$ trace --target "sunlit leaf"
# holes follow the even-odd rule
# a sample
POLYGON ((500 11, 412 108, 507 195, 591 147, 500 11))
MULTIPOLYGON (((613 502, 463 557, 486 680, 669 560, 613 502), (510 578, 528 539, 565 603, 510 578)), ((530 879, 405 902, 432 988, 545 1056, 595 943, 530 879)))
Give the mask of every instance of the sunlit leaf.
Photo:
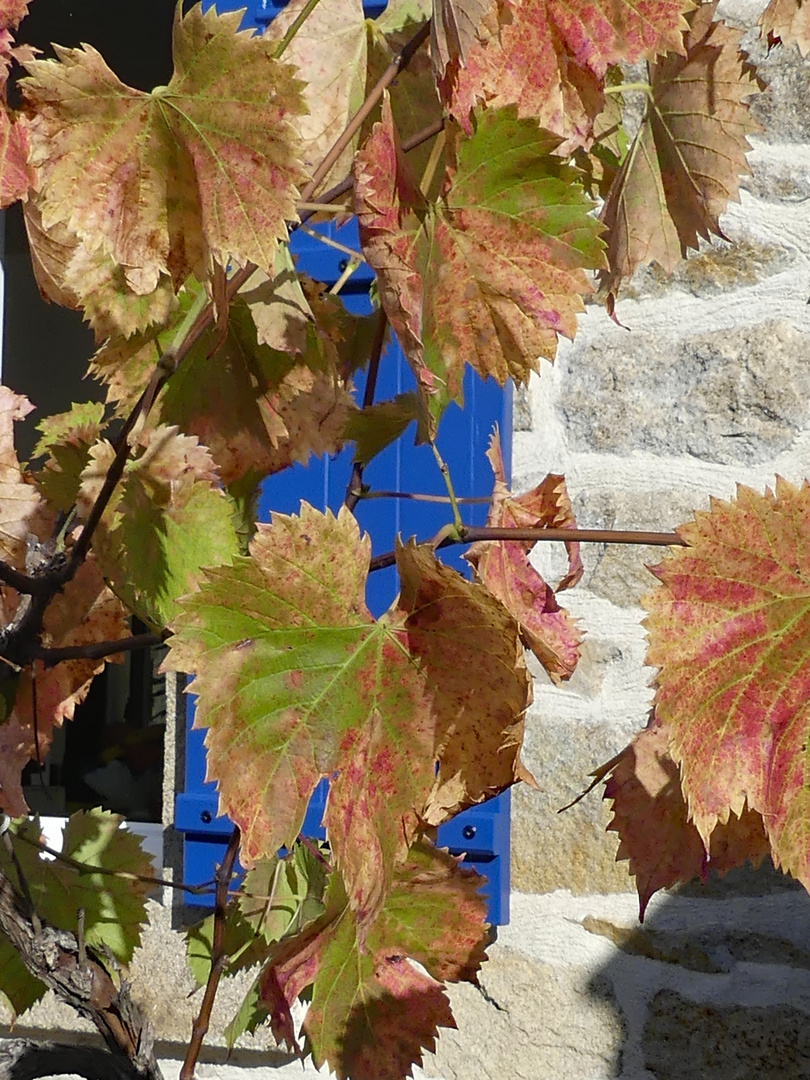
MULTIPOLYGON (((319 165, 365 98, 367 43, 362 0, 320 0, 283 52, 283 60, 296 66, 298 75, 305 84, 302 95, 308 111, 292 121, 302 140, 301 161, 310 172, 319 165)), ((292 23, 305 6, 307 0, 293 0, 274 17, 265 34, 267 41, 281 41, 292 23)), ((348 145, 324 180, 323 186, 327 187, 349 175, 357 137, 348 145)))
POLYGON ((590 145, 593 121, 603 107, 602 81, 609 65, 654 57, 669 50, 683 52, 681 33, 687 27, 683 15, 693 6, 690 0, 658 0, 640 5, 630 0, 602 0, 598 3, 573 5, 561 0, 497 0, 480 27, 477 41, 470 47, 464 67, 452 63, 440 88, 449 111, 468 132, 470 111, 482 103, 493 109, 514 105, 520 118, 532 117, 545 128, 559 136, 569 151, 580 145, 590 145))
MULTIPOLYGON (((109 583, 118 596, 145 621, 160 629, 171 624, 178 611, 177 599, 192 591, 202 576, 202 567, 226 563, 239 548, 231 516, 232 506, 220 489, 217 472, 209 451, 193 437, 178 434, 176 428, 160 427, 144 431, 139 438, 139 455, 128 462, 123 479, 111 499, 94 536, 94 548, 109 583)), ((87 514, 115 457, 111 444, 102 441, 92 448, 89 463, 82 476, 79 506, 82 513, 87 514)))
MULTIPOLYGON (((499 599, 518 622, 522 641, 535 655, 556 683, 571 676, 578 662, 582 631, 557 601, 554 590, 531 564, 528 555, 535 543, 531 541, 482 541, 471 546, 466 555, 475 569, 476 577, 499 599)), ((562 475, 550 474, 532 491, 512 497, 506 482, 499 437, 496 430, 487 454, 495 476, 495 485, 486 525, 497 528, 568 528, 576 525, 562 475)), ((578 543, 567 543, 569 568, 565 577, 556 587, 557 591, 570 587, 581 578, 583 570, 578 543)))
POLYGON ((66 512, 74 505, 79 488, 81 475, 88 463, 91 447, 99 438, 103 429, 104 406, 99 403, 89 402, 73 405, 68 412, 49 417, 38 425, 40 438, 33 452, 33 458, 48 455, 44 465, 35 475, 38 488, 56 509, 66 512))
POLYGON ((401 581, 400 607, 406 616, 407 645, 424 673, 437 718, 438 769, 430 802, 423 815, 426 821, 436 826, 460 811, 497 794, 521 779, 535 783, 520 759, 524 712, 532 700, 531 683, 523 658, 518 624, 505 608, 485 587, 468 582, 457 572, 439 562, 428 547, 409 542, 397 549, 397 565, 401 581))
POLYGON ((810 5, 802 0, 772 0, 761 16, 760 25, 770 44, 780 41, 789 44, 795 42, 804 58, 810 51, 810 5))
POLYGON ((28 163, 28 142, 25 121, 19 117, 13 117, 6 103, 6 87, 9 71, 12 61, 24 62, 33 58, 36 52, 28 46, 14 47, 12 34, 28 11, 28 0, 0 0, 0 209, 9 205, 25 195, 31 181, 32 175, 28 163))
POLYGON ((242 829, 242 855, 250 861, 269 856, 297 838, 311 793, 321 777, 332 777, 324 822, 333 853, 347 881, 351 901, 361 920, 370 919, 381 903, 395 863, 406 850, 434 778, 434 725, 419 673, 406 651, 395 623, 372 620, 363 600, 371 545, 347 510, 325 516, 303 503, 300 517, 274 516, 272 525, 259 525, 247 558, 236 558, 233 567, 207 571, 200 591, 186 600, 168 660, 170 667, 195 673, 196 723, 209 729, 206 739, 208 775, 217 780, 221 807, 242 829))
POLYGON ((639 264, 655 261, 667 272, 703 237, 722 236, 718 220, 730 200, 738 200, 739 177, 750 172, 745 156, 750 147, 746 137, 761 129, 750 113, 746 99, 758 91, 755 72, 738 46, 742 33, 712 19, 717 3, 704 3, 690 16, 690 30, 685 36, 686 55, 670 54, 653 65, 650 75, 651 94, 645 118, 608 195, 600 216, 607 229, 609 269, 599 275, 602 292, 613 293, 621 279, 630 275, 639 264))
POLYGON ((326 1062, 340 1080, 394 1080, 410 1074, 412 1064, 421 1062, 423 1050, 433 1050, 439 1027, 455 1027, 441 981, 474 980, 485 953, 484 903, 478 891, 482 879, 461 868, 451 855, 421 843, 412 848, 405 863, 399 867, 384 907, 362 943, 337 875, 333 875, 325 914, 301 935, 281 945, 260 978, 260 1000, 268 1010, 276 1039, 296 1045, 290 1008, 305 987, 315 984, 303 1027, 316 1067, 326 1062), (427 976, 412 964, 411 959, 424 966, 427 976))
POLYGON ((674 549, 655 570, 662 585, 647 597, 649 643, 648 662, 659 667, 655 712, 669 731, 670 753, 680 768, 689 814, 708 850, 715 828, 749 808, 761 815, 776 864, 806 884, 810 883, 809 815, 810 793, 806 748, 810 729, 810 546, 810 485, 796 489, 780 479, 775 494, 739 487, 735 502, 713 502, 710 512, 697 512, 694 522, 678 530, 689 547, 674 549))
MULTIPOLYGON (((539 130, 533 122, 516 120, 514 110, 487 111, 476 118, 474 134, 468 138, 452 127, 448 134, 449 167, 442 200, 431 206, 420 194, 402 153, 387 102, 380 121, 356 161, 356 201, 364 253, 378 274, 381 301, 422 390, 434 425, 447 402, 460 397, 465 361, 483 377, 492 376, 502 385, 509 376, 522 383, 538 365, 538 355, 553 358, 559 333, 573 338, 582 295, 591 291, 583 268, 603 266, 599 224, 589 214, 591 205, 575 181, 576 173, 551 154, 560 140, 539 130)), ((423 435, 431 422, 423 420, 423 435)))
MULTIPOLYGON (((59 861, 45 861, 34 847, 20 839, 14 839, 15 852, 22 867, 36 912, 51 925, 76 934, 78 913, 84 911, 84 937, 87 944, 102 951, 108 949, 121 962, 129 962, 140 940, 141 927, 146 921, 146 898, 153 885, 137 878, 155 875, 151 859, 143 852, 141 839, 121 827, 123 818, 95 808, 73 814, 65 826, 62 853, 85 867, 82 872, 59 861), (107 872, 92 873, 93 866, 107 872)), ((34 819, 17 823, 15 832, 37 841, 40 837, 39 821, 34 819)), ((5 850, 0 848, 0 863, 13 882, 16 872, 5 850)))
MULTIPOLYGON (((214 260, 224 266, 232 256, 271 270, 278 240, 286 238, 285 221, 296 217, 297 186, 306 176, 298 162, 298 141, 290 122, 304 108, 293 68, 274 59, 274 43, 238 29, 239 12, 218 15, 212 6, 205 14, 197 4, 184 18, 178 5, 173 34, 174 73, 169 84, 147 94, 122 84, 94 48, 57 49, 57 59, 27 64, 31 77, 23 82, 27 104, 36 114, 29 127, 42 228, 66 227, 92 254, 101 249, 123 273, 128 287, 139 296, 151 294, 165 277, 177 288, 191 272, 205 279, 214 260)), ((67 273, 65 284, 80 296, 87 293, 84 268, 67 273)))

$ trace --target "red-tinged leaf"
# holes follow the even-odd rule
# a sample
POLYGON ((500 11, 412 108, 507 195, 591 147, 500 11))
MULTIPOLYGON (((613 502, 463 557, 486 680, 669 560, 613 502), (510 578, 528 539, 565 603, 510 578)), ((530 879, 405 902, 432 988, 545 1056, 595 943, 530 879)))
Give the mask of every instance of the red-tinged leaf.
POLYGON ((399 867, 384 907, 361 945, 338 878, 333 876, 325 915, 296 938, 282 944, 260 978, 260 999, 268 1010, 276 1039, 295 1045, 290 1007, 307 985, 313 985, 312 1000, 302 1027, 317 1067, 326 1062, 341 1080, 397 1080, 410 1074, 412 1065, 420 1062, 424 1050, 433 1050, 439 1027, 455 1027, 440 981, 475 980, 484 955, 484 905, 478 890, 482 879, 459 867, 455 858, 422 842, 412 848, 405 863, 399 867), (421 974, 411 961, 420 963, 429 974, 421 974))
MULTIPOLYGON (((93 48, 57 49, 58 60, 29 62, 31 77, 23 82, 26 99, 36 118, 28 125, 37 177, 36 201, 45 231, 63 225, 90 253, 101 250, 124 275, 127 287, 145 298, 169 278, 176 289, 190 273, 206 279, 214 260, 224 265, 233 257, 271 270, 278 240, 286 238, 285 220, 296 218, 297 186, 305 176, 298 162, 298 139, 289 122, 303 110, 299 84, 291 67, 274 59, 274 42, 238 31, 239 12, 217 15, 213 7, 204 13, 197 4, 184 18, 178 5, 173 34, 174 74, 169 84, 146 94, 123 85, 93 48)), ((68 273, 66 285, 82 296, 83 284, 68 273)))
POLYGON ((332 778, 324 822, 328 838, 361 925, 371 920, 383 899, 396 861, 404 855, 434 781, 434 722, 420 673, 407 652, 401 629, 391 620, 374 621, 365 607, 364 592, 371 548, 349 511, 323 515, 304 503, 299 516, 274 515, 273 525, 259 525, 247 558, 237 558, 232 566, 206 572, 200 591, 187 599, 168 660, 170 668, 195 673, 196 723, 209 729, 206 737, 208 777, 217 780, 221 807, 241 827, 243 859, 268 857, 297 837, 311 793, 322 776, 332 778))
POLYGON ((447 131, 449 165, 442 200, 429 205, 418 190, 402 154, 388 101, 384 103, 382 120, 357 156, 355 194, 363 251, 378 275, 381 300, 423 394, 431 418, 422 418, 421 437, 430 433, 447 402, 460 397, 465 361, 483 377, 492 376, 502 385, 509 376, 522 383, 538 365, 538 356, 554 357, 558 334, 573 337, 582 295, 590 290, 583 268, 603 265, 598 223, 588 214, 591 205, 575 182, 575 173, 551 154, 560 141, 528 122, 515 119, 514 110, 486 111, 475 119, 473 136, 465 139, 454 126, 447 131))
MULTIPOLYGON (((437 90, 431 58, 426 49, 420 48, 411 58, 406 68, 397 75, 395 91, 390 102, 395 124, 401 138, 406 140, 420 132, 442 117, 442 108, 437 90)), ((391 0, 376 20, 367 19, 368 41, 368 61, 366 95, 370 93, 385 70, 407 44, 430 15, 431 0, 391 0)), ((408 161, 415 177, 422 179, 436 139, 431 139, 408 153, 408 161)), ((371 112, 361 131, 361 146, 380 117, 379 107, 371 112)), ((433 175, 441 182, 443 166, 433 175)))
POLYGON ((746 804, 763 817, 775 862, 804 883, 810 885, 810 793, 805 751, 810 729, 810 549, 806 540, 810 521, 810 487, 795 488, 781 480, 763 495, 741 486, 734 502, 714 502, 710 512, 697 513, 694 522, 679 529, 689 547, 674 550, 655 570, 663 585, 647 597, 650 663, 660 667, 655 712, 670 729, 670 750, 679 766, 690 815, 708 849, 715 826, 742 814, 746 804))
POLYGON ((732 814, 725 824, 718 824, 711 835, 709 855, 694 824, 688 820, 687 806, 682 793, 680 771, 669 753, 670 728, 654 719, 627 747, 611 770, 605 784, 604 798, 612 801, 613 817, 607 829, 619 833, 620 841, 616 859, 629 859, 629 872, 635 876, 640 906, 639 917, 642 921, 650 899, 655 892, 698 877, 705 881, 711 869, 722 875, 749 859, 756 866, 770 850, 761 815, 745 807, 739 817, 732 814))
POLYGON ((738 200, 739 176, 750 173, 745 156, 750 147, 746 136, 761 130, 751 115, 746 100, 758 91, 756 74, 738 45, 743 32, 712 21, 717 2, 700 4, 690 18, 690 30, 684 37, 685 55, 669 54, 650 68, 651 93, 645 118, 606 199, 600 218, 607 227, 609 269, 599 275, 602 293, 613 294, 621 279, 630 275, 639 264, 655 261, 668 272, 689 249, 697 249, 700 237, 722 236, 718 220, 730 200, 738 200))
POLYGON ((141 295, 127 280, 125 269, 117 265, 112 257, 103 247, 93 248, 91 240, 86 244, 62 222, 54 223, 47 231, 43 228, 40 207, 30 199, 24 205, 24 217, 35 280, 43 298, 69 308, 82 311, 84 319, 94 331, 97 342, 113 334, 127 336, 141 332, 153 324, 166 322, 178 306, 169 275, 161 275, 153 291, 141 295))
POLYGON ((43 511, 43 502, 35 487, 24 482, 14 446, 13 425, 31 412, 33 407, 27 399, 0 385, 0 558, 24 570, 24 549, 27 535, 39 533, 38 527, 43 511))
POLYGON ((436 739, 439 763, 432 795, 423 816, 430 825, 438 825, 460 811, 497 794, 521 779, 535 783, 520 759, 524 713, 531 701, 531 683, 524 661, 517 622, 488 590, 465 580, 460 574, 439 562, 429 548, 410 541, 397 549, 397 565, 402 585, 398 605, 405 614, 408 646, 424 673, 436 713, 436 739))
MULTIPOLYGON (((142 431, 136 442, 139 454, 127 463, 123 477, 110 500, 93 537, 94 549, 112 589, 141 619, 159 629, 170 626, 179 611, 177 599, 193 591, 202 577, 202 567, 224 564, 240 549, 232 518, 233 503, 222 493, 216 468, 210 453, 192 436, 179 435, 176 428, 161 426, 142 431)), ((87 517, 116 454, 106 440, 92 447, 77 501, 81 517, 87 517)))
POLYGON ((27 13, 29 0, 1 0, 0 5, 0 210, 26 195, 32 176, 28 163, 28 145, 26 125, 23 118, 13 116, 6 103, 6 87, 9 69, 13 60, 22 63, 34 58, 34 50, 27 46, 14 47, 11 33, 27 13))
MULTIPOLYGON (((302 146, 301 161, 310 173, 317 167, 363 103, 366 84, 367 38, 362 0, 319 0, 283 52, 284 62, 294 64, 304 85, 302 94, 307 110, 292 122, 301 138, 302 146)), ((293 0, 274 17, 265 34, 267 40, 279 43, 305 7, 308 0, 293 0)), ((342 180, 350 171, 357 142, 356 136, 345 149, 323 181, 325 187, 342 180)))
POLYGON ((804 58, 810 51, 810 5, 804 0, 772 0, 761 16, 760 23, 763 32, 767 37, 768 42, 772 45, 779 41, 788 44, 795 42, 804 58))
MULTIPOLYGON (((0 727, 0 805, 9 815, 19 816, 28 812, 21 788, 21 770, 31 760, 43 762, 52 739, 53 729, 72 717, 77 704, 83 700, 95 675, 102 671, 106 662, 122 660, 119 654, 100 660, 79 659, 63 662, 48 668, 38 661, 20 673, 13 710, 9 721, 0 727)), ((57 648, 121 639, 129 635, 123 607, 104 582, 92 553, 73 577, 52 600, 44 616, 42 645, 57 648)), ((19 596, 14 590, 5 589, 0 600, 0 621, 5 626, 18 610, 19 596)))
POLYGON ((493 109, 515 104, 520 118, 530 117, 565 141, 565 151, 590 143, 594 120, 603 105, 602 82, 609 65, 651 58, 667 51, 683 52, 682 31, 686 29, 684 14, 693 6, 689 0, 659 0, 641 5, 625 0, 608 0, 596 4, 572 5, 561 0, 498 0, 490 9, 467 56, 466 67, 452 63, 439 87, 450 114, 469 132, 470 112, 482 103, 493 109))
MULTIPOLYGON (((577 624, 558 603, 554 591, 531 564, 527 556, 535 544, 531 541, 483 541, 472 545, 465 556, 475 568, 476 578, 499 599, 518 622, 523 643, 532 651, 556 683, 571 676, 578 662, 582 633, 577 624)), ((576 527, 563 476, 550 474, 533 491, 512 497, 506 482, 498 432, 496 428, 487 455, 496 476, 487 526, 501 528, 576 527)), ((557 587, 557 592, 576 584, 583 572, 578 542, 566 544, 569 558, 569 570, 557 587)))

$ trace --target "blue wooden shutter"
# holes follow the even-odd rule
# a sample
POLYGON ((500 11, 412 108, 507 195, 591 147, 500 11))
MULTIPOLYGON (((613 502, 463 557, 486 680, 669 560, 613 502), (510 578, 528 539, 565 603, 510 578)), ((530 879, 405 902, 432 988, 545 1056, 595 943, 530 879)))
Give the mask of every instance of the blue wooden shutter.
MULTIPOLYGON (((465 409, 451 404, 441 422, 438 443, 459 495, 490 495, 493 477, 484 453, 494 424, 500 425, 506 472, 511 472, 511 393, 500 389, 492 380, 482 381, 468 367, 464 382, 465 409)), ((222 859, 231 827, 226 817, 218 817, 214 783, 205 783, 204 732, 193 730, 193 698, 188 707, 184 791, 176 795, 175 827, 184 834, 184 881, 192 885, 212 879, 214 863, 222 859)), ((505 793, 461 814, 438 830, 438 841, 486 877, 490 922, 499 926, 509 921, 509 892, 510 792, 505 793)), ((313 460, 306 467, 298 465, 264 482, 259 505, 259 520, 269 520, 271 511, 295 513, 303 499, 317 507, 337 510, 343 501, 353 465, 351 448, 331 459, 313 460)), ((450 519, 447 506, 398 500, 360 501, 355 511, 361 527, 371 535, 374 554, 391 549, 395 535, 429 538, 450 519)), ((446 494, 430 448, 412 446, 411 431, 375 459, 366 471, 366 479, 375 489, 446 494)), ((342 253, 298 232, 291 243, 299 268, 326 285, 337 280, 346 265, 342 253)), ((391 342, 381 360, 375 400, 382 401, 413 388, 413 377, 396 342, 391 342)), ((398 589, 394 567, 371 574, 366 596, 370 610, 377 616, 387 609, 398 589)), ((363 315, 371 310, 368 291, 373 275, 364 264, 353 274, 340 294, 350 311, 363 315)), ((327 791, 325 780, 313 794, 303 827, 305 835, 323 838, 321 823, 327 791)), ((247 10, 242 26, 263 28, 283 3, 279 0, 254 0, 247 10)), ((338 229, 332 224, 320 227, 325 234, 356 250, 358 246, 356 223, 350 222, 338 229)), ((487 506, 465 506, 462 513, 467 524, 484 524, 487 506)), ((442 551, 443 560, 465 574, 468 569, 457 548, 442 551)), ((217 0, 220 10, 244 7, 244 0, 217 0)), ((187 895, 187 902, 211 907, 213 898, 187 895)), ((368 14, 377 14, 385 4, 366 4, 368 14)))

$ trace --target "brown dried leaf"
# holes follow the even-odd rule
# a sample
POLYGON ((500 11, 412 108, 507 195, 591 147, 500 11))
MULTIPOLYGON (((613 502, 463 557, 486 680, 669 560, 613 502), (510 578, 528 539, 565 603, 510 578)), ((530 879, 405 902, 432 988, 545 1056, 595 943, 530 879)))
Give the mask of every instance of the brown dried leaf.
POLYGON ((795 42, 804 58, 810 51, 810 4, 805 0, 772 0, 761 16, 760 23, 763 33, 767 35, 768 43, 772 45, 779 41, 789 44, 795 42))
POLYGON ((690 16, 690 30, 684 37, 685 55, 670 54, 651 67, 652 94, 645 119, 610 190, 600 216, 607 229, 609 268, 600 274, 601 292, 608 295, 641 264, 655 261, 667 272, 691 249, 697 249, 699 237, 722 236, 718 219, 730 200, 738 200, 738 177, 751 172, 744 155, 750 147, 746 136, 760 130, 745 100, 758 91, 757 76, 738 45, 743 32, 712 21, 717 2, 704 3, 690 16))
POLYGON ((635 876, 640 905, 639 917, 642 921, 650 899, 656 891, 699 877, 705 881, 710 871, 715 870, 721 875, 750 859, 756 866, 770 850, 761 815, 745 807, 739 817, 731 815, 726 823, 717 826, 712 834, 708 855, 695 825, 689 820, 687 806, 682 792, 680 771, 669 753, 670 728, 653 718, 650 725, 636 737, 623 753, 606 780, 604 798, 613 802, 613 817, 607 830, 617 832, 621 840, 616 859, 629 859, 629 872, 635 876))
POLYGON ((402 584, 398 606, 406 617, 405 625, 410 653, 418 659, 435 706, 439 765, 433 792, 424 814, 425 821, 435 826, 467 807, 478 804, 520 780, 535 783, 520 760, 524 713, 531 701, 531 682, 525 665, 517 622, 496 598, 480 585, 472 584, 436 559, 431 550, 412 541, 397 548, 397 566, 402 584))

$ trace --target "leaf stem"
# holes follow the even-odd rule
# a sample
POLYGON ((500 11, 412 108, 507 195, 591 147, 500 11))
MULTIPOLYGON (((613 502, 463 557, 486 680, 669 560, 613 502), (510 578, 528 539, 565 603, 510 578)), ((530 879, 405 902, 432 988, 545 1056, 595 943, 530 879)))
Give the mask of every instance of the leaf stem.
MULTIPOLYGON (((430 503, 451 504, 449 496, 421 493, 380 490, 364 490, 358 497, 363 500, 387 498, 418 501, 430 503)), ((467 497, 457 497, 456 501, 459 505, 470 504, 490 504, 491 496, 467 497)))
POLYGON ((433 454, 443 478, 447 490, 453 516, 454 525, 459 537, 464 536, 464 526, 460 514, 458 501, 455 494, 452 483, 449 470, 440 453, 436 445, 435 441, 431 440, 430 444, 433 454))
POLYGON ((649 95, 652 94, 652 86, 648 83, 640 81, 638 82, 632 82, 603 87, 603 94, 618 94, 636 91, 643 92, 649 95))
POLYGON ((302 26, 319 2, 319 0, 307 0, 305 6, 290 25, 281 41, 279 43, 274 54, 276 59, 280 59, 302 26))
MULTIPOLYGON (((514 529, 487 527, 462 527, 463 537, 446 537, 438 546, 443 547, 480 541, 509 540, 553 541, 591 543, 611 543, 629 545, 662 546, 689 546, 677 533, 561 528, 514 529)), ((369 572, 383 569, 396 563, 395 552, 388 552, 371 558, 369 572)))
POLYGON ((383 95, 384 91, 388 88, 397 76, 407 65, 414 54, 427 39, 430 33, 431 19, 427 21, 408 42, 388 66, 365 100, 314 172, 311 180, 302 191, 300 197, 303 203, 311 199, 321 182, 325 178, 383 95))
POLYGON ((327 236, 315 230, 304 224, 301 224, 298 229, 307 235, 323 244, 349 256, 358 263, 366 261, 362 253, 327 236))

